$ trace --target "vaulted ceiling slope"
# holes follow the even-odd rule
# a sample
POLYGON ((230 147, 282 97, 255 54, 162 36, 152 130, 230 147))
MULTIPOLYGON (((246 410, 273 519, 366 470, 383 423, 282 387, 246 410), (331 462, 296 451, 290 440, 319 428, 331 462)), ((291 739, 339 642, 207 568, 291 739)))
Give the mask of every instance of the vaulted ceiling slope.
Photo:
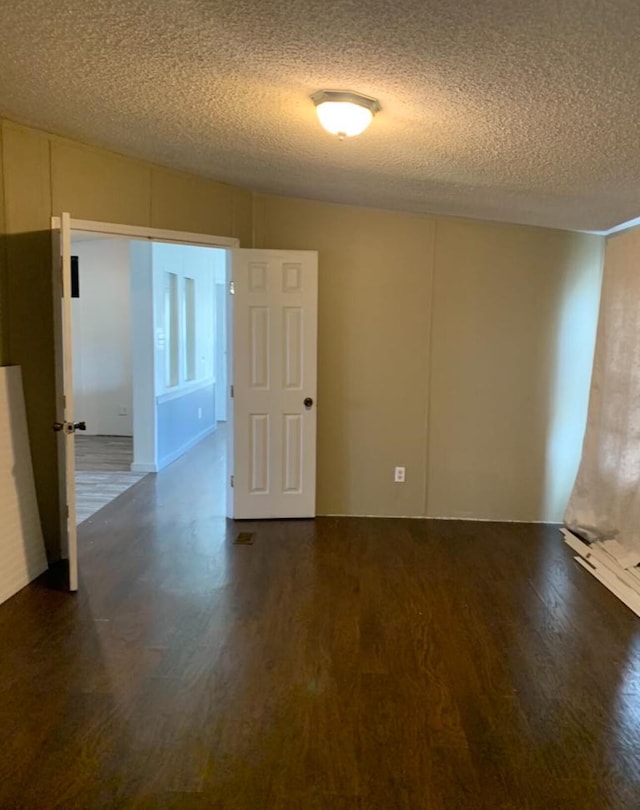
POLYGON ((0 115, 134 156, 263 191, 379 207, 492 219, 571 229, 602 230, 640 215, 640 3, 633 0, 227 0, 21 0, 0 5, 0 115), (309 95, 319 88, 356 90, 380 99, 383 109, 364 136, 341 143, 319 127, 309 95))

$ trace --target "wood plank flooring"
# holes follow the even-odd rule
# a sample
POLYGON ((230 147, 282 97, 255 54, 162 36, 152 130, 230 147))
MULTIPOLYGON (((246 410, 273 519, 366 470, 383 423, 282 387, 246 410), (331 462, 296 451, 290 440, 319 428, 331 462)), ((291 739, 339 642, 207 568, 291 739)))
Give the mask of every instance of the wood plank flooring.
POLYGON ((37 581, 0 608, 0 808, 204 808, 216 810, 527 810, 552 807, 561 810, 637 809, 640 805, 640 625, 636 617, 575 563, 554 527, 460 522, 326 518, 309 521, 228 522, 221 516, 224 490, 214 471, 220 452, 214 436, 160 474, 143 479, 81 528, 81 591, 75 598, 37 581), (238 531, 255 532, 254 544, 234 544, 238 531))
POLYGON ((82 523, 144 477, 144 473, 134 473, 129 470, 133 459, 133 438, 124 436, 99 436, 76 434, 75 441, 76 474, 75 479, 77 524, 82 523))
POLYGON ((145 474, 128 472, 77 472, 75 477, 76 493, 76 519, 78 525, 91 517, 121 494, 143 478, 145 474))
POLYGON ((88 435, 81 433, 75 433, 75 452, 76 470, 93 472, 100 471, 129 471, 133 458, 133 438, 129 436, 114 436, 88 435))

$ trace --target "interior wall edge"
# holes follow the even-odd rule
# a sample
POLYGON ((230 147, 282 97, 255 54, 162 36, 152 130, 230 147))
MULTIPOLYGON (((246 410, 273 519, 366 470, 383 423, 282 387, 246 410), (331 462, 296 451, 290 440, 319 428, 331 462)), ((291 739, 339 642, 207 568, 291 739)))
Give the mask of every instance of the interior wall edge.
POLYGON ((435 302, 435 282, 437 270, 436 258, 437 254, 438 228, 438 222, 437 217, 434 222, 433 244, 431 257, 430 276, 429 317, 427 373, 426 388, 425 437, 424 466, 424 496, 423 515, 428 517, 429 493, 429 481, 431 432, 431 404, 432 388, 431 381, 433 346, 434 333, 433 329, 435 302))
POLYGON ((5 203, 6 196, 5 187, 5 180, 3 168, 4 164, 4 145, 2 121, 0 118, 0 365, 5 365, 8 361, 8 349, 9 311, 7 297, 8 293, 7 266, 6 224, 5 203))

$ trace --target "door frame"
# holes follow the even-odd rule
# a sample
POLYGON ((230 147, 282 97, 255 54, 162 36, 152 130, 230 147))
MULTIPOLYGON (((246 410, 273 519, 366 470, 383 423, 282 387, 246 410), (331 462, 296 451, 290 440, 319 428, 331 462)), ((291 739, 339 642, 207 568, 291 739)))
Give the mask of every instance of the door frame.
MULTIPOLYGON (((229 250, 240 246, 240 240, 235 237, 228 237, 192 232, 122 224, 100 221, 75 219, 70 217, 70 232, 83 232, 95 234, 99 236, 170 243, 229 250)), ((59 303, 62 298, 62 279, 59 270, 60 265, 59 256, 53 255, 54 332, 56 395, 58 405, 63 397, 63 369, 65 360, 62 337, 62 322, 59 303)), ((64 459, 58 446, 58 465, 60 477, 59 494, 61 507, 66 506, 66 471, 64 467, 64 459)), ((232 318, 227 318, 227 365, 233 361, 233 345, 232 318)), ((62 549, 68 551, 67 519, 64 508, 61 508, 61 517, 60 521, 62 549)), ((61 229, 61 216, 52 216, 51 221, 52 233, 61 229)), ((227 420, 233 419, 233 403, 227 389, 227 420)), ((232 447, 232 430, 227 432, 227 458, 232 447)), ((227 481, 227 503, 231 503, 230 480, 228 476, 227 481)), ((227 388, 232 378, 231 369, 227 368, 227 388)), ((229 263, 229 255, 227 252, 226 271, 228 285, 229 263)))
MULTIPOLYGON (((131 226, 122 224, 99 221, 83 220, 71 218, 70 223, 72 231, 83 231, 106 236, 153 241, 221 248, 234 248, 239 247, 239 239, 234 237, 227 237, 176 230, 154 228, 145 226, 131 226)), ((60 227, 60 217, 52 217, 51 229, 60 227)))

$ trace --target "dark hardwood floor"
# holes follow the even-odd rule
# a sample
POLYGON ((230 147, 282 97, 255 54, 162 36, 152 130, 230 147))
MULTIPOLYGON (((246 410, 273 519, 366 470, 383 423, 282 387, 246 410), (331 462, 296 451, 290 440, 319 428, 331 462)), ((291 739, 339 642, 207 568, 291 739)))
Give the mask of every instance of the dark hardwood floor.
POLYGON ((81 591, 75 598, 37 581, 0 608, 0 808, 207 808, 215 810, 485 810, 544 808, 594 810, 640 808, 640 625, 636 617, 574 562, 554 527, 456 522, 326 518, 304 521, 232 524, 222 517, 221 482, 211 471, 221 451, 213 438, 157 476, 147 476, 81 528, 81 591), (253 544, 234 544, 238 531, 256 532, 253 544))

